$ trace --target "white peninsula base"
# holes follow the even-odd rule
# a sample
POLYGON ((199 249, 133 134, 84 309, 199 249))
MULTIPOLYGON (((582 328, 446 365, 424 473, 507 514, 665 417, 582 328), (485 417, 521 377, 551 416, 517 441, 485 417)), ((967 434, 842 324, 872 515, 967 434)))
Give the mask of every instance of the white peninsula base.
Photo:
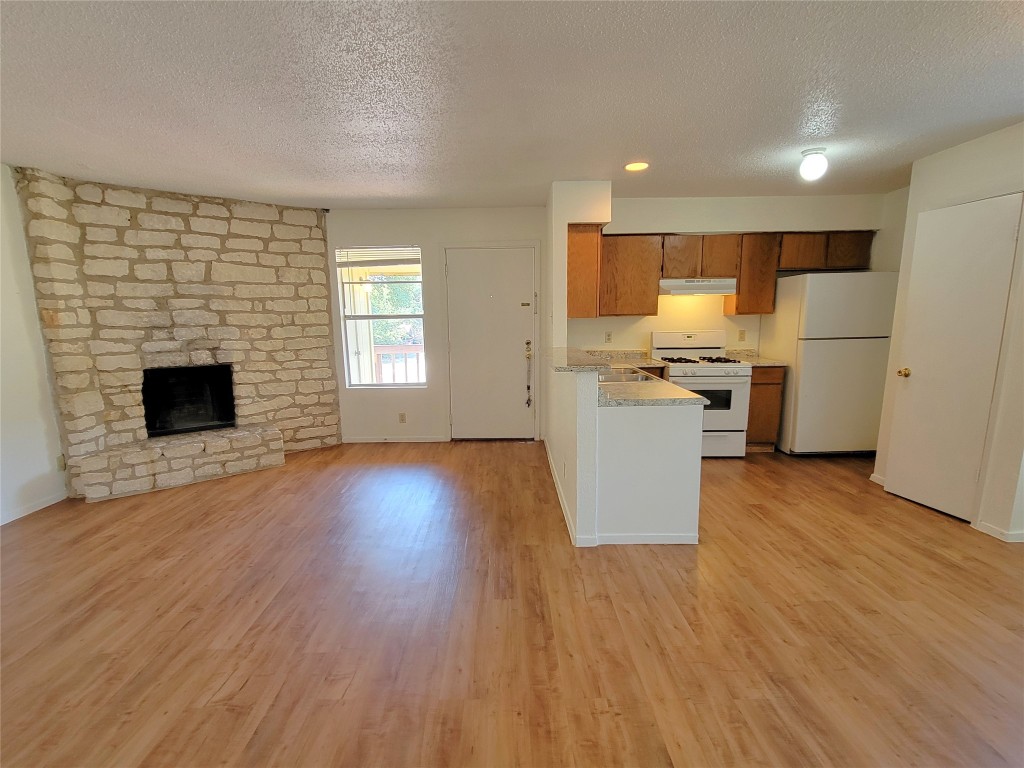
POLYGON ((597 451, 598 456, 596 536, 598 544, 624 544, 697 543, 700 494, 702 407, 648 406, 644 407, 598 407, 597 451))

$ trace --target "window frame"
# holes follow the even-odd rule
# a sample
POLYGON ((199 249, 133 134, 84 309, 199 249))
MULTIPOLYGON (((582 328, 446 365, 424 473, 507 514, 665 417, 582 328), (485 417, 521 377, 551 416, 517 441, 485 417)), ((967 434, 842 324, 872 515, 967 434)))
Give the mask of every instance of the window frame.
POLYGON ((426 304, 423 294, 423 265, 422 248, 415 245, 402 246, 357 246, 336 248, 334 252, 336 289, 338 293, 340 313, 341 339, 346 388, 359 389, 426 388, 428 383, 426 368, 426 341, 424 337, 420 354, 422 360, 423 380, 410 382, 354 382, 350 354, 350 321, 371 323, 376 320, 419 320, 423 328, 425 337, 426 304), (379 284, 391 284, 420 285, 421 313, 372 314, 349 312, 346 297, 348 287, 373 285, 369 282, 345 280, 344 271, 352 268, 380 266, 393 266, 402 264, 416 264, 419 269, 418 280, 375 281, 379 284), (374 252, 389 252, 396 253, 395 258, 373 257, 374 252), (355 258, 345 257, 344 254, 357 254, 355 258), (363 255, 363 259, 358 258, 358 253, 363 255), (406 256, 396 252, 407 252, 406 256))

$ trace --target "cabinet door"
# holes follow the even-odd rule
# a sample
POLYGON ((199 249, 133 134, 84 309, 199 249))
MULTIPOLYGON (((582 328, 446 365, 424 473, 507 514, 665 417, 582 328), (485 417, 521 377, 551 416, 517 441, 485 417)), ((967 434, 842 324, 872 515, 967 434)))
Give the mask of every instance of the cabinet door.
POLYGON ((705 235, 703 239, 703 249, 701 271, 701 276, 715 278, 738 278, 741 253, 741 234, 725 234, 723 235, 705 235))
POLYGON ((572 318, 593 318, 598 316, 599 267, 601 240, 601 224, 569 224, 568 229, 567 260, 567 317, 572 318))
POLYGON ((748 443, 769 443, 773 444, 777 441, 780 422, 782 399, 782 384, 751 384, 749 405, 747 433, 746 439, 748 443))
POLYGON ((737 295, 724 297, 723 312, 728 315, 755 314, 770 314, 774 312, 776 273, 778 267, 781 235, 773 233, 743 234, 741 245, 740 272, 737 285, 737 295))
POLYGON ((658 296, 663 257, 662 239, 660 235, 619 235, 602 237, 599 276, 600 291, 599 300, 599 315, 654 316, 658 311, 658 296))
POLYGON ((834 232, 829 234, 826 261, 827 269, 869 269, 871 245, 875 233, 871 231, 860 232, 834 232))
POLYGON ((785 233, 782 237, 779 268, 784 270, 791 269, 824 269, 826 265, 826 248, 828 235, 824 233, 785 233))
POLYGON ((701 258, 704 237, 700 235, 664 235, 663 278, 695 278, 701 275, 701 258))

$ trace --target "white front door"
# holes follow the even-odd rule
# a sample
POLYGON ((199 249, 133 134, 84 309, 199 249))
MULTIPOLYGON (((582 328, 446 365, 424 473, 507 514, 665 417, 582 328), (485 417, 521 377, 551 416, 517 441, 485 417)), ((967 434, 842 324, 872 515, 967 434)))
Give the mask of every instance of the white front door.
POLYGON ((919 215, 903 323, 893 331, 894 364, 887 373, 887 386, 894 389, 893 415, 885 486, 886 490, 963 519, 971 519, 991 404, 1023 196, 1019 193, 926 212, 919 215), (905 368, 908 376, 896 375, 905 368))
POLYGON ((531 247, 495 247, 491 248, 446 248, 446 255, 450 362, 452 438, 535 438, 536 351, 535 279, 534 275, 535 249, 531 247), (527 357, 527 350, 533 353, 532 360, 527 357))

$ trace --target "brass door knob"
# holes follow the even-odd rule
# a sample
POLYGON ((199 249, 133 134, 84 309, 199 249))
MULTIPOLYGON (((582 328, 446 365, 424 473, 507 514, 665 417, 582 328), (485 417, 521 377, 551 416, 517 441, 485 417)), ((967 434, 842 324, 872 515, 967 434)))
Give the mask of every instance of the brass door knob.
POLYGON ((902 377, 909 378, 911 374, 911 370, 905 367, 897 370, 897 376, 902 377))

